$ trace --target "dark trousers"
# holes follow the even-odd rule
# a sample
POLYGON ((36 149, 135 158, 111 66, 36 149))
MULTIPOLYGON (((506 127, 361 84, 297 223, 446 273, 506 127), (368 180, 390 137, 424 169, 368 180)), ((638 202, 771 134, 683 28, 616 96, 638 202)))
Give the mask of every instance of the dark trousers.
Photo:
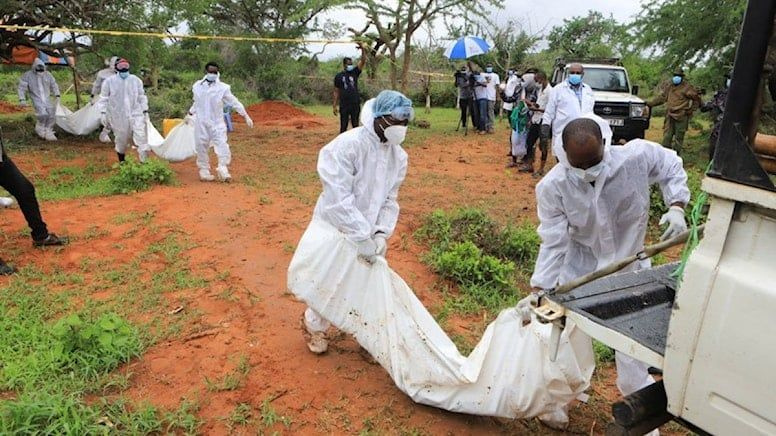
POLYGON ((532 164, 535 158, 535 147, 537 140, 539 140, 541 153, 541 160, 546 162, 548 151, 548 141, 540 140, 541 132, 541 124, 539 123, 529 125, 529 131, 528 129, 526 148, 527 146, 527 153, 525 158, 525 162, 532 164))
POLYGON ((356 102, 341 102, 339 107, 340 117, 340 134, 346 131, 348 127, 349 121, 353 128, 358 127, 359 125, 360 107, 360 103, 356 102))
POLYGON ((2 155, 3 160, 0 164, 0 186, 10 193, 16 200, 28 224, 32 231, 32 239, 39 240, 45 239, 48 235, 47 227, 42 219, 37 198, 36 200, 35 189, 31 182, 24 176, 4 152, 2 155))
POLYGON ((459 101, 459 105, 461 113, 460 118, 461 125, 466 129, 467 123, 467 112, 470 117, 472 121, 473 126, 477 127, 477 118, 475 112, 474 100, 470 98, 466 99, 462 97, 459 101))
POLYGON ((488 99, 478 99, 477 102, 479 114, 479 121, 478 130, 483 131, 487 130, 488 122, 488 99))

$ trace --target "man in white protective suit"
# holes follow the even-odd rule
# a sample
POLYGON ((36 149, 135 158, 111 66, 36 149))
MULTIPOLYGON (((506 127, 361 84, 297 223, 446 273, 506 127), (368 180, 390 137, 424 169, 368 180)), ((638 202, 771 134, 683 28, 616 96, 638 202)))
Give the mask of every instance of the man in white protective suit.
POLYGON ((200 180, 208 182, 215 180, 210 170, 209 148, 212 143, 218 161, 216 171, 219 180, 223 182, 231 182, 231 177, 228 167, 231 162, 231 153, 227 138, 227 127, 224 117, 224 106, 230 106, 244 118, 248 127, 253 128, 254 124, 241 102, 232 94, 230 86, 220 81, 218 64, 209 61, 205 68, 205 77, 194 83, 192 88, 193 96, 193 103, 186 118, 186 123, 195 125, 195 135, 197 159, 200 180))
MULTIPOLYGON (((371 264, 377 256, 386 256, 387 241, 393 234, 399 214, 398 191, 405 177, 407 168, 407 155, 401 146, 405 138, 408 124, 414 116, 412 102, 399 92, 386 90, 365 104, 361 117, 362 125, 341 134, 320 150, 317 169, 323 188, 314 211, 314 217, 326 221, 344 234, 357 245, 359 259, 371 264)), ((304 331, 310 351, 317 354, 325 353, 328 348, 326 332, 330 326, 329 322, 308 306, 304 314, 304 331)))
POLYGON ((130 68, 129 62, 123 58, 116 62, 117 74, 103 81, 97 107, 101 114, 101 123, 105 126, 110 126, 114 133, 115 148, 119 163, 124 162, 126 153, 130 138, 138 150, 138 158, 141 163, 146 161, 149 151, 147 126, 148 118, 148 100, 144 90, 142 80, 129 72, 130 68))
MULTIPOLYGON (((119 58, 117 56, 113 56, 105 60, 106 68, 103 69, 97 72, 91 91, 91 103, 96 104, 101 94, 102 84, 109 78, 116 75, 115 65, 119 58)), ((110 143, 110 135, 111 130, 110 125, 104 125, 102 130, 99 136, 99 140, 104 143, 110 143)))
MULTIPOLYGON (((540 222, 538 232, 542 240, 531 283, 534 291, 547 290, 594 271, 612 262, 637 253, 643 250, 649 215, 650 197, 650 185, 658 184, 669 210, 660 220, 660 225, 669 224, 661 239, 670 238, 686 230, 684 207, 689 201, 690 195, 682 160, 674 151, 652 142, 640 139, 633 140, 624 146, 611 146, 611 131, 606 121, 594 115, 590 114, 568 122, 561 136, 565 156, 561 157, 560 164, 552 168, 536 187, 537 209, 540 222)), ((616 351, 617 385, 623 395, 628 395, 654 382, 647 370, 647 365, 616 351)), ((648 268, 651 262, 647 259, 632 263, 630 270, 648 268)), ((531 300, 537 298, 535 293, 519 303, 518 307, 527 309, 531 300)))
POLYGON ((18 96, 20 101, 20 105, 27 107, 26 93, 30 96, 36 115, 35 133, 42 139, 53 141, 57 140, 53 130, 56 120, 56 107, 60 100, 60 91, 57 83, 53 76, 46 68, 45 64, 40 58, 36 58, 33 62, 31 70, 26 72, 21 76, 18 87, 18 96), (55 97, 55 101, 50 100, 52 95, 55 97))
POLYGON ((561 135, 567 123, 587 113, 593 113, 595 98, 592 88, 583 82, 584 68, 580 63, 574 63, 569 66, 569 72, 567 80, 557 84, 551 89, 542 119, 541 138, 548 141, 552 135, 552 148, 553 154, 558 160, 563 153, 561 135))

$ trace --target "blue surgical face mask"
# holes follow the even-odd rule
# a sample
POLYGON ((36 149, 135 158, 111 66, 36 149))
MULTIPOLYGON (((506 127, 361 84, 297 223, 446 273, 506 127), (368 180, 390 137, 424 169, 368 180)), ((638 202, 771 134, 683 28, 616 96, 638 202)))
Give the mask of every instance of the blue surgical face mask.
POLYGON ((346 71, 350 72, 354 70, 355 68, 355 66, 351 64, 352 65, 347 65, 346 67, 346 71))
POLYGON ((486 70, 487 73, 492 73, 493 71, 493 67, 487 67, 486 70))
POLYGON ((673 76, 672 81, 673 84, 675 85, 679 85, 682 81, 683 80, 682 76, 673 76))
POLYGON ((121 79, 125 79, 128 78, 129 74, 129 72, 127 71, 121 71, 123 72, 119 72, 118 74, 121 79))
POLYGON ((576 86, 582 83, 582 74, 581 74, 571 73, 568 78, 568 82, 572 85, 576 86))
POLYGON ((216 73, 207 73, 205 77, 206 81, 210 82, 214 82, 217 80, 218 76, 218 74, 216 73))

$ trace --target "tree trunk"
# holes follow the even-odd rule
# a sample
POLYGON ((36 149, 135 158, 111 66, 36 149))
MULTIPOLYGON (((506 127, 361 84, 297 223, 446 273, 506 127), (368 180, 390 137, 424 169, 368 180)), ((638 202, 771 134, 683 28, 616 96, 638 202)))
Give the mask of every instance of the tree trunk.
POLYGON ((411 34, 408 30, 405 36, 404 47, 403 59, 402 72, 401 76, 402 78, 402 83, 401 92, 406 95, 408 90, 409 83, 408 79, 410 70, 411 62, 411 34))
POLYGON ((396 57, 395 48, 391 49, 389 47, 389 57, 391 64, 390 73, 391 87, 393 90, 397 89, 398 69, 397 61, 396 57))

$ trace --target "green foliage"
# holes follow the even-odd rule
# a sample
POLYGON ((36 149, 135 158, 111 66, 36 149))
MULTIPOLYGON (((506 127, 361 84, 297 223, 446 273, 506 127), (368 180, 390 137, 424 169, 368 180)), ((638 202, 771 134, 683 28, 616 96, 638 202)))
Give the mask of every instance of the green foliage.
POLYGON ((563 56, 579 57, 611 57, 620 54, 624 51, 622 45, 626 38, 625 28, 612 17, 605 17, 602 13, 590 10, 587 16, 579 16, 564 20, 562 25, 553 27, 548 35, 549 49, 558 52, 563 56))
POLYGON ((158 159, 150 159, 145 163, 141 164, 131 160, 128 160, 122 164, 118 165, 118 172, 108 179, 109 187, 109 192, 113 194, 126 194, 146 190, 155 184, 171 184, 174 180, 174 174, 172 170, 166 162, 158 159))
POLYGON ((99 375, 114 369, 119 364, 139 355, 141 347, 137 329, 115 313, 106 313, 95 319, 89 319, 85 320, 77 314, 70 315, 59 320, 51 329, 55 341, 52 345, 51 352, 63 370, 82 373, 89 378, 94 378, 99 375))
POLYGON ((615 358, 615 351, 603 343, 597 340, 593 340, 593 349, 597 364, 600 365, 604 363, 609 363, 614 362, 615 358))
POLYGON ((500 226, 481 210, 464 208, 451 213, 438 210, 428 216, 424 225, 417 231, 416 236, 430 245, 430 251, 425 259, 441 277, 454 281, 459 287, 460 295, 446 299, 444 310, 462 313, 473 313, 483 309, 493 312, 515 304, 521 294, 516 285, 518 274, 526 274, 533 268, 539 245, 539 238, 532 226, 526 223, 516 226, 500 226))
POLYGON ((733 0, 722 2, 714 0, 650 0, 643 3, 641 12, 633 24, 636 48, 651 50, 661 58, 666 65, 673 66, 705 64, 711 66, 721 74, 723 67, 732 63, 744 12, 747 2, 743 0, 733 0))

